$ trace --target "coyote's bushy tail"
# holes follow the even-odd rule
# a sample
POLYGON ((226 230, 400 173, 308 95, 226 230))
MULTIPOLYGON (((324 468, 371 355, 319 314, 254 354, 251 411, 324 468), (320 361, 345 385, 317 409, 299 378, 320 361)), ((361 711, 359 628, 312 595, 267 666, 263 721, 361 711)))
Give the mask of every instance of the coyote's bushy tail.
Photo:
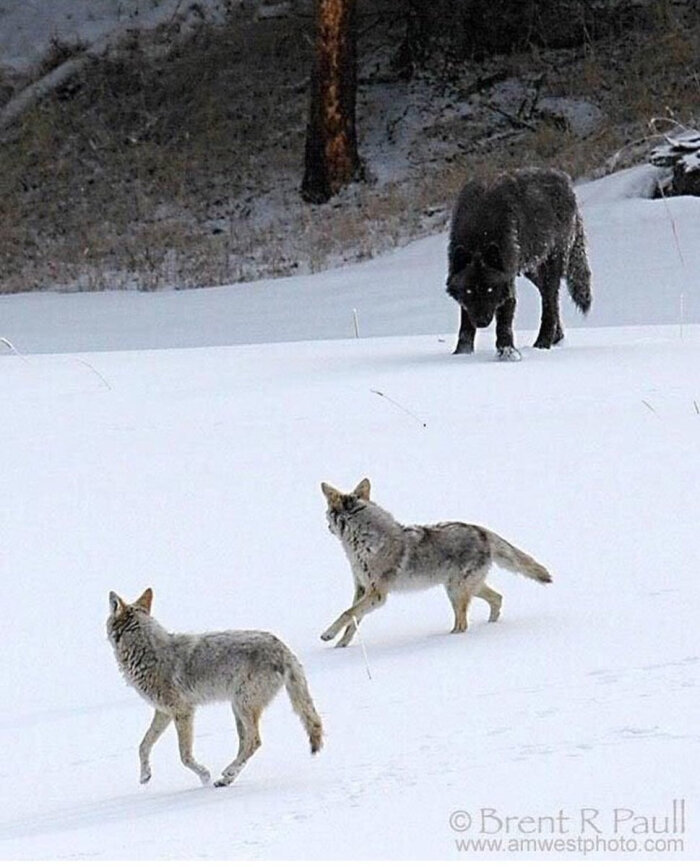
POLYGON ((585 236, 582 219, 578 211, 575 216, 574 239, 570 250, 566 273, 566 280, 570 295, 575 304, 584 314, 589 311, 592 299, 591 292, 591 274, 587 257, 585 236))
POLYGON ((522 574, 540 583, 551 583, 552 579, 547 569, 536 561, 529 555, 514 546, 501 537, 491 531, 486 530, 490 544, 492 557, 496 564, 510 571, 522 574))
POLYGON ((292 707, 301 720, 308 735, 312 753, 316 753, 321 749, 323 742, 323 732, 321 720, 316 710, 310 694, 307 681, 301 663, 290 651, 285 661, 284 675, 284 682, 292 707))

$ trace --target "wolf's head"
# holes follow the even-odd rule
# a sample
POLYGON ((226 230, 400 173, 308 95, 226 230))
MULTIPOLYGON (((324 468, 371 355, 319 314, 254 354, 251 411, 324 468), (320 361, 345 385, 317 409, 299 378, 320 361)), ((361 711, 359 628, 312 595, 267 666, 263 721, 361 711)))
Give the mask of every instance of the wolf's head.
POLYGON ((487 327, 491 322, 497 309, 510 295, 511 278, 505 266, 501 252, 497 244, 492 242, 482 250, 470 251, 460 244, 450 248, 449 274, 447 282, 447 293, 466 310, 472 323, 478 328, 487 327))
POLYGON ((327 502, 327 510, 326 515, 330 532, 338 537, 342 537, 342 532, 348 517, 365 508, 370 498, 370 481, 365 477, 355 488, 351 493, 343 493, 325 482, 320 485, 327 502))
POLYGON ((150 613, 153 597, 153 590, 148 587, 134 603, 128 604, 112 591, 109 594, 110 613, 106 623, 107 635, 110 642, 115 648, 120 638, 124 633, 136 630, 146 620, 150 620, 150 613))

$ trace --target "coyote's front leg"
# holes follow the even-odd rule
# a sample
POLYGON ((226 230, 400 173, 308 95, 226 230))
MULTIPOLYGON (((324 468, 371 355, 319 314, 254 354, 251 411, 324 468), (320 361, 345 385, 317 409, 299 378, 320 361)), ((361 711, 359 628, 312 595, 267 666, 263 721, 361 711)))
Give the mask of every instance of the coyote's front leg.
POLYGON ((139 747, 140 769, 140 782, 143 784, 147 783, 151 777, 150 754, 152 747, 157 740, 163 733, 173 718, 166 713, 156 709, 153 719, 139 747))
MULTIPOLYGON (((354 619, 349 623, 339 641, 337 642, 336 647, 345 647, 349 645, 357 631, 357 626, 358 620, 354 619)), ((365 593, 365 588, 359 584, 356 585, 353 601, 353 607, 362 599, 365 593)))
POLYGON ((203 766, 196 762, 192 753, 194 708, 189 708, 176 714, 174 718, 178 739, 179 750, 182 763, 189 769, 196 773, 203 785, 209 785, 211 777, 209 771, 203 766))
MULTIPOLYGON (((360 600, 340 615, 334 622, 321 636, 322 640, 329 641, 333 639, 342 628, 350 625, 354 626, 354 620, 358 621, 368 613, 384 604, 386 600, 386 591, 381 590, 375 586, 368 588, 360 600)), ((345 646, 344 643, 339 646, 345 646)))

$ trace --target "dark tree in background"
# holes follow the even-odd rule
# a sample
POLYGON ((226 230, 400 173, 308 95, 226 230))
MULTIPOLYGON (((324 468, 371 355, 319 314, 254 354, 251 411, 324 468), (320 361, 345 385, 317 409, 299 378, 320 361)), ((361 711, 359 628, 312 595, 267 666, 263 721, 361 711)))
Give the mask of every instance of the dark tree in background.
MULTIPOLYGON (((498 53, 529 50, 534 46, 546 48, 569 48, 583 45, 605 36, 624 36, 634 27, 652 26, 668 16, 669 0, 526 0, 402 0, 401 4, 406 24, 404 39, 397 56, 397 68, 406 79, 435 52, 455 61, 468 60, 478 61, 498 53)), ((697 6, 697 0, 677 0, 677 6, 697 6)))
POLYGON ((305 149, 305 170, 301 190, 304 200, 315 203, 325 203, 344 186, 358 176, 361 164, 358 153, 355 122, 356 90, 356 0, 316 0, 316 37, 314 66, 311 77, 311 97, 305 149))
MULTIPOLYGON (((604 37, 624 37, 631 29, 658 26, 659 9, 667 9, 669 0, 491 0, 368 0, 361 6, 365 16, 380 22, 395 21, 400 25, 391 32, 404 31, 397 40, 393 68, 406 81, 431 62, 446 76, 465 61, 478 63, 487 58, 516 51, 530 51, 535 47, 554 49, 576 48, 604 37)), ((316 34, 313 66, 311 72, 309 117, 306 134, 304 170, 301 193, 306 202, 325 203, 343 187, 361 176, 363 167, 357 151, 356 114, 358 0, 313 0, 316 34)), ((676 0, 680 5, 697 6, 700 0, 676 0)))

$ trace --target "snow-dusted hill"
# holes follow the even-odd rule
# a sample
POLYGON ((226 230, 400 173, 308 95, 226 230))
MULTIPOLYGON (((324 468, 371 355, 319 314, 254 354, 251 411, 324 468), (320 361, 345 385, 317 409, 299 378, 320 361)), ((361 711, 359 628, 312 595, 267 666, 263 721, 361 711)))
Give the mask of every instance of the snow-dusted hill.
MULTIPOLYGON (((0 858, 469 858, 458 847, 491 846, 493 856, 588 856, 696 857, 699 764, 696 554, 700 507, 697 502, 700 372, 697 280, 697 201, 669 202, 684 260, 680 262, 663 203, 621 198, 617 180, 587 189, 586 209, 595 279, 593 324, 648 323, 632 327, 569 328, 565 345, 548 353, 531 349, 534 305, 517 334, 525 355, 521 364, 494 364, 492 334, 479 334, 479 351, 471 358, 451 356, 455 312, 441 293, 444 238, 432 239, 369 264, 298 281, 173 295, 31 296, 0 299, 0 334, 25 351, 62 349, 67 353, 0 356, 0 471, 4 489, 0 557, 4 617, 0 693, 0 858), (139 787, 137 745, 150 720, 150 709, 121 681, 104 634, 109 589, 133 599, 149 584, 155 591, 154 615, 170 629, 197 631, 230 627, 271 629, 285 639, 303 661, 328 733, 324 750, 312 760, 302 728, 282 695, 262 718, 263 746, 230 790, 203 789, 179 763, 173 731, 154 747, 152 782, 139 787), (359 644, 336 651, 317 637, 351 599, 351 577, 339 543, 326 531, 321 480, 346 488, 370 475, 376 499, 406 523, 460 519, 488 525, 547 564, 555 579, 549 588, 494 569, 491 583, 505 595, 502 622, 487 624, 485 604, 474 602, 469 633, 452 637, 450 604, 441 590, 395 597, 362 624, 371 679, 359 644), (295 343, 84 353, 86 348, 183 346, 202 338, 206 325, 216 330, 208 344, 295 338, 295 343), (364 334, 405 330, 409 336, 313 341, 307 338, 351 333, 354 306, 364 334), (682 293, 686 312, 683 330, 674 319, 682 293)), ((194 754, 215 772, 224 767, 236 750, 231 710, 222 704, 199 711, 194 754)))
MULTIPOLYGON (((87 45, 125 28, 147 31, 171 20, 179 12, 183 11, 183 0, 160 0, 145 3, 140 0, 31 0, 3 0, 0 10, 0 67, 23 71, 40 61, 49 50, 53 41, 70 45, 87 45)), ((231 0, 197 0, 198 16, 212 20, 222 17, 227 6, 235 5, 231 0)))
MULTIPOLYGON (((20 352, 56 352, 208 346, 352 337, 356 309, 361 337, 437 333, 445 334, 451 349, 459 318, 456 305, 444 292, 447 237, 441 233, 374 260, 312 275, 261 281, 227 287, 153 293, 119 292, 73 294, 37 293, 0 297, 0 336, 11 340, 20 352)), ((575 310, 564 289, 561 296, 565 323, 570 327, 678 323, 681 317, 687 322, 700 322, 700 294, 694 286, 700 267, 700 199, 687 197, 667 200, 644 199, 661 170, 644 165, 577 188, 586 223, 593 274, 593 308, 585 320, 575 310)), ((520 282, 516 328, 537 329, 540 313, 539 293, 524 277, 520 282)), ((492 347, 494 338, 481 334, 478 346, 492 347)))

